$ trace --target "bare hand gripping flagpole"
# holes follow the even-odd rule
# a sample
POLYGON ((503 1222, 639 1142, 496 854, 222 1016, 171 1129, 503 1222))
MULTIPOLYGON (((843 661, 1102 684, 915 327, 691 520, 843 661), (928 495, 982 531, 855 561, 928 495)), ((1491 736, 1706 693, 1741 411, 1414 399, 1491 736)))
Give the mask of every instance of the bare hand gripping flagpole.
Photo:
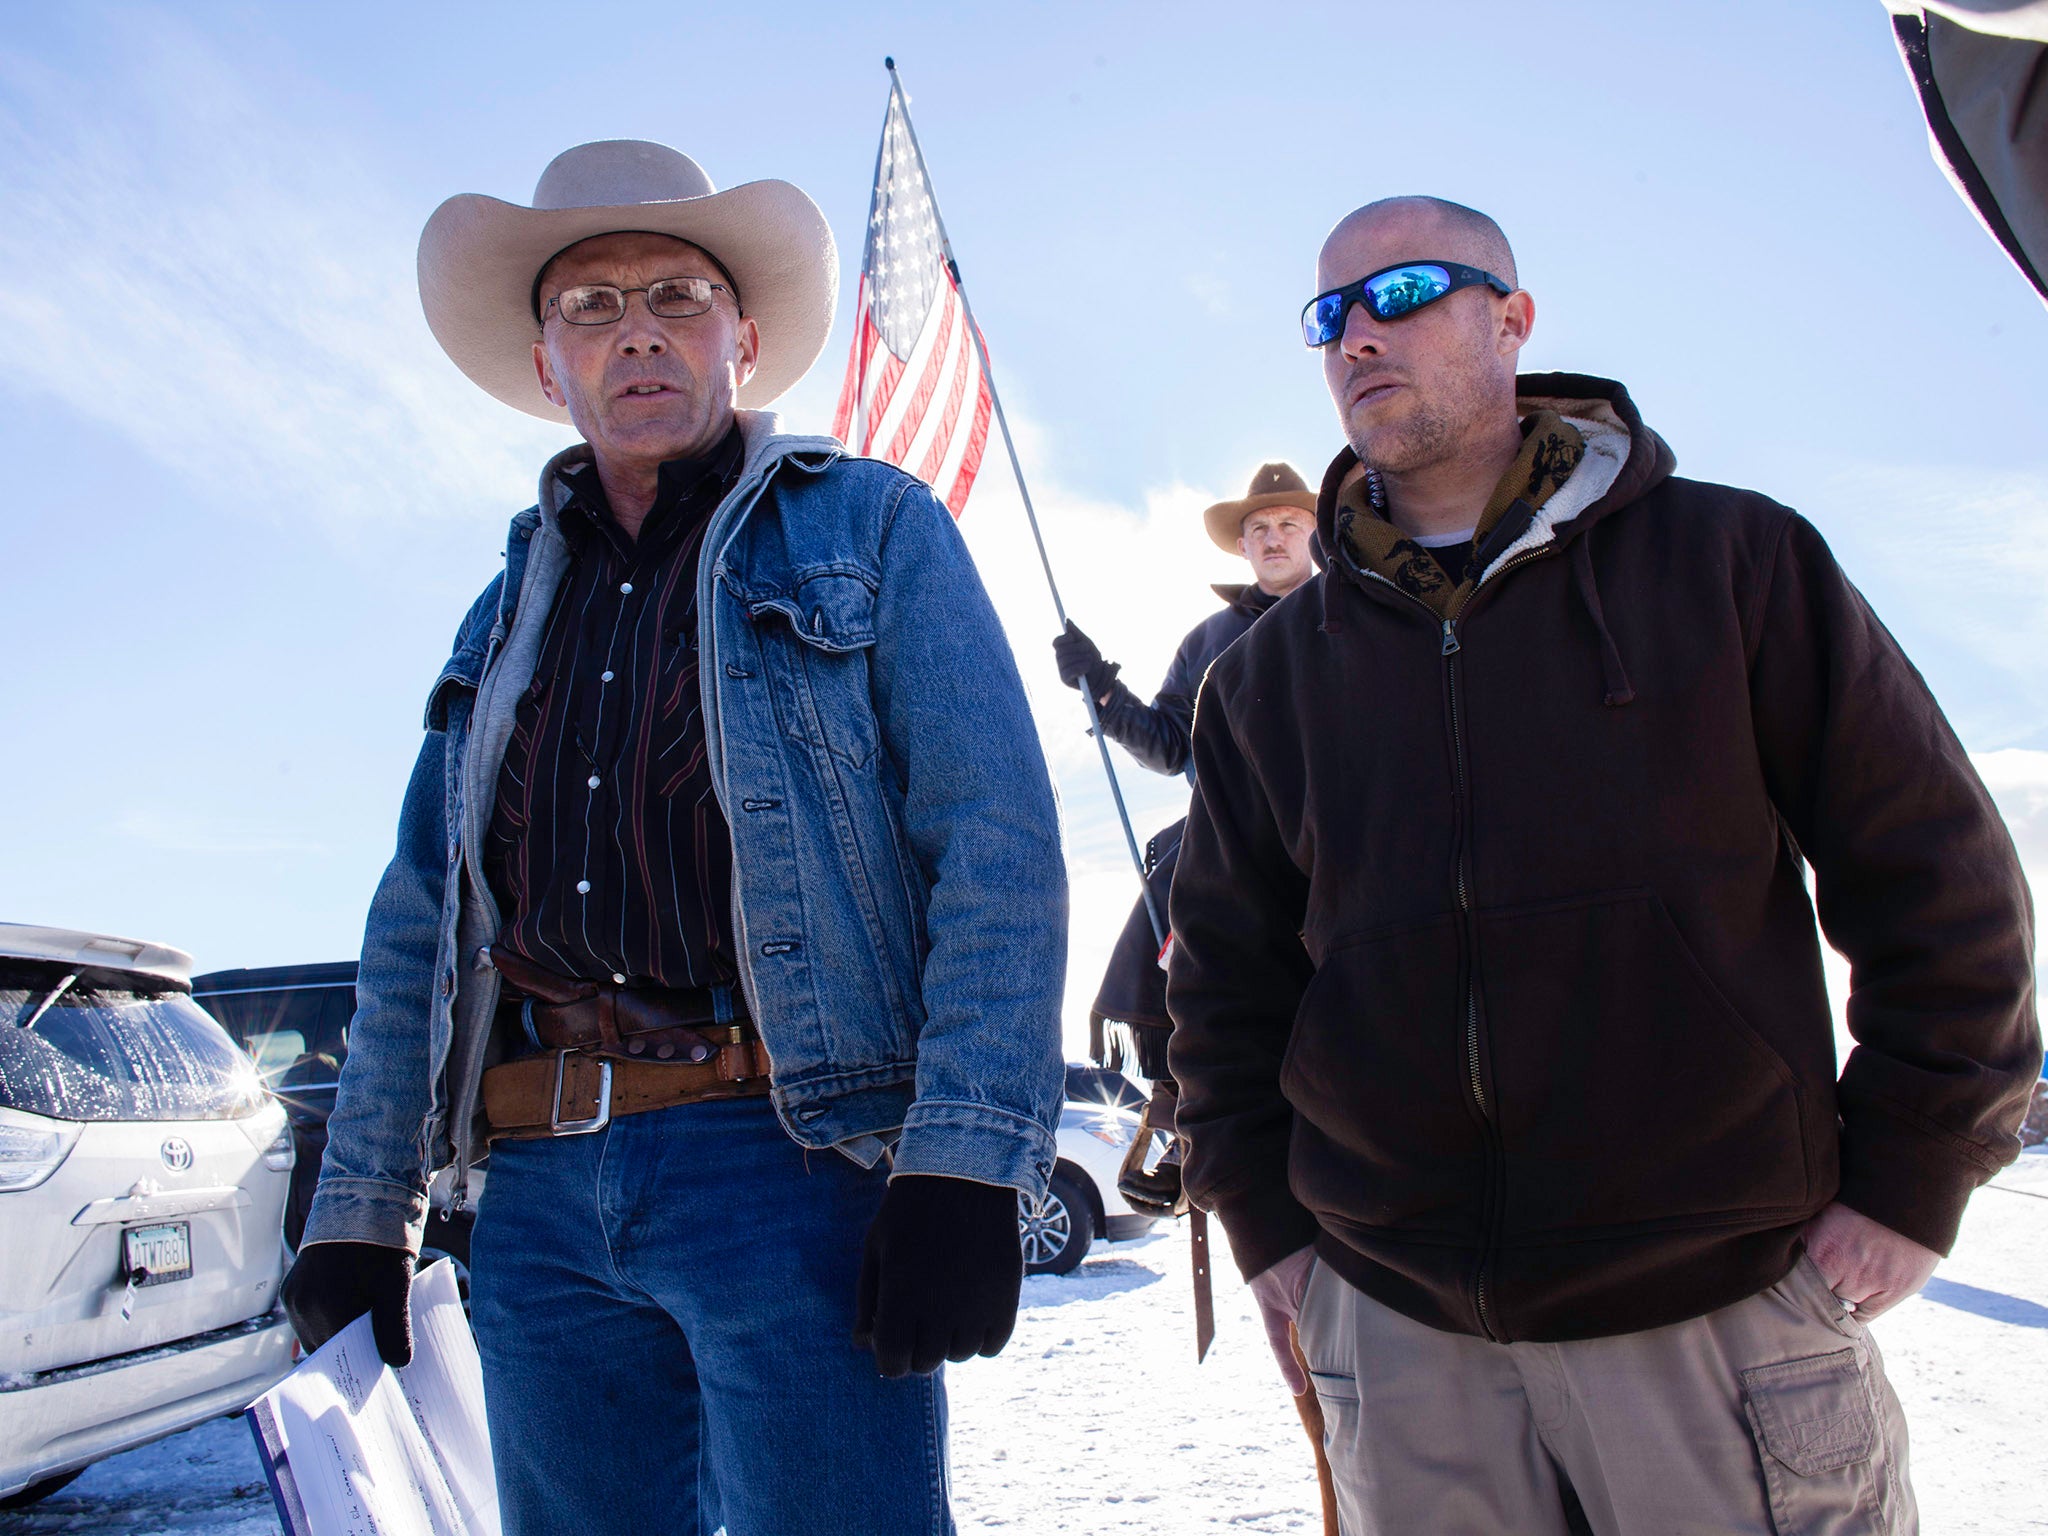
MULTIPOLYGON (((991 401, 1061 627, 1065 628, 1068 619, 1050 563, 1034 508, 980 332, 938 206, 936 195, 911 118, 892 56, 884 60, 921 175, 931 195, 933 215, 946 266, 959 298, 991 401)), ((1130 855, 1138 876, 1157 947, 1164 949, 1168 928, 1151 890, 1140 851, 1103 732, 1096 701, 1084 678, 1080 690, 1130 855)))

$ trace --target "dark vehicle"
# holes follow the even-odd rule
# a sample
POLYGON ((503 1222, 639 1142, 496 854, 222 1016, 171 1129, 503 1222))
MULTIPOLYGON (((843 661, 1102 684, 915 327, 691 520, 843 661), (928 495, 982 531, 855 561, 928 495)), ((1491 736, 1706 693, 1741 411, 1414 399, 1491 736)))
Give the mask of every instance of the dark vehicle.
MULTIPOLYGON (((251 1057, 267 1085, 287 1109, 297 1155, 285 1221, 285 1239, 295 1249, 303 1233, 320 1170, 355 1003, 355 961, 217 971, 192 978, 192 995, 251 1057)), ((452 1217, 430 1209, 421 1262, 443 1255, 455 1260, 466 1284, 477 1175, 473 1173, 470 1198, 452 1217)))

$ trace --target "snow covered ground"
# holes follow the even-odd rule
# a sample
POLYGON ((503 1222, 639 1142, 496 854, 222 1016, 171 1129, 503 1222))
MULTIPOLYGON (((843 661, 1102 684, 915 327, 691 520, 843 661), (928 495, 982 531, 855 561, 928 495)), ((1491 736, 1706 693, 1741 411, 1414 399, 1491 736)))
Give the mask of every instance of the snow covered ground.
MULTIPOLYGON (((1206 1364, 1194 1364, 1185 1229, 1179 1225, 1134 1243, 1101 1247, 1074 1277, 1028 1280, 1016 1337, 1000 1359, 951 1368, 957 1514, 962 1530, 1077 1533, 1314 1532, 1320 1529, 1308 1444, 1266 1352, 1248 1300, 1219 1244, 1217 1341, 1206 1364)), ((1974 1199, 1955 1252, 1926 1291, 1875 1326, 1911 1426, 1913 1472, 1929 1536, 2017 1536, 2048 1532, 2048 1152, 2034 1151, 1974 1199)), ((277 1529, 247 1432, 239 1420, 224 1420, 101 1464, 35 1510, 0 1517, 0 1535, 78 1531, 250 1536, 277 1529)))

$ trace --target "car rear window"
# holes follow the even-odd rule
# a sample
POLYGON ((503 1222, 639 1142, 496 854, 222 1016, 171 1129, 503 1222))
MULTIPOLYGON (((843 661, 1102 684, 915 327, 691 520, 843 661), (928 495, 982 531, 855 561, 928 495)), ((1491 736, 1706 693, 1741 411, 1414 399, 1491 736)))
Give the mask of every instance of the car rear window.
POLYGON ((195 1000, 221 1022, 231 1036, 245 1048, 263 1077, 275 1089, 334 1084, 346 1054, 347 1030, 356 1006, 352 984, 304 984, 266 987, 195 990, 195 1000))
POLYGON ((263 1088, 248 1059, 218 1025, 181 988, 123 972, 40 961, 0 959, 0 1106, 73 1121, 147 1121, 238 1118, 253 1111, 262 1100, 263 1088))

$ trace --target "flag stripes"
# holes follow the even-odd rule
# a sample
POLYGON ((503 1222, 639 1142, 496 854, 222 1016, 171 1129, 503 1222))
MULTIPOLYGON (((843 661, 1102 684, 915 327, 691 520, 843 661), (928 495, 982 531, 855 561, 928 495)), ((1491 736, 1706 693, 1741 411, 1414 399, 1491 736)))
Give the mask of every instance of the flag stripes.
POLYGON ((902 466, 929 482, 956 518, 963 511, 986 449, 994 402, 954 276, 944 256, 932 193, 913 150, 900 97, 893 89, 884 130, 856 304, 857 328, 835 414, 834 433, 855 451, 902 466))

